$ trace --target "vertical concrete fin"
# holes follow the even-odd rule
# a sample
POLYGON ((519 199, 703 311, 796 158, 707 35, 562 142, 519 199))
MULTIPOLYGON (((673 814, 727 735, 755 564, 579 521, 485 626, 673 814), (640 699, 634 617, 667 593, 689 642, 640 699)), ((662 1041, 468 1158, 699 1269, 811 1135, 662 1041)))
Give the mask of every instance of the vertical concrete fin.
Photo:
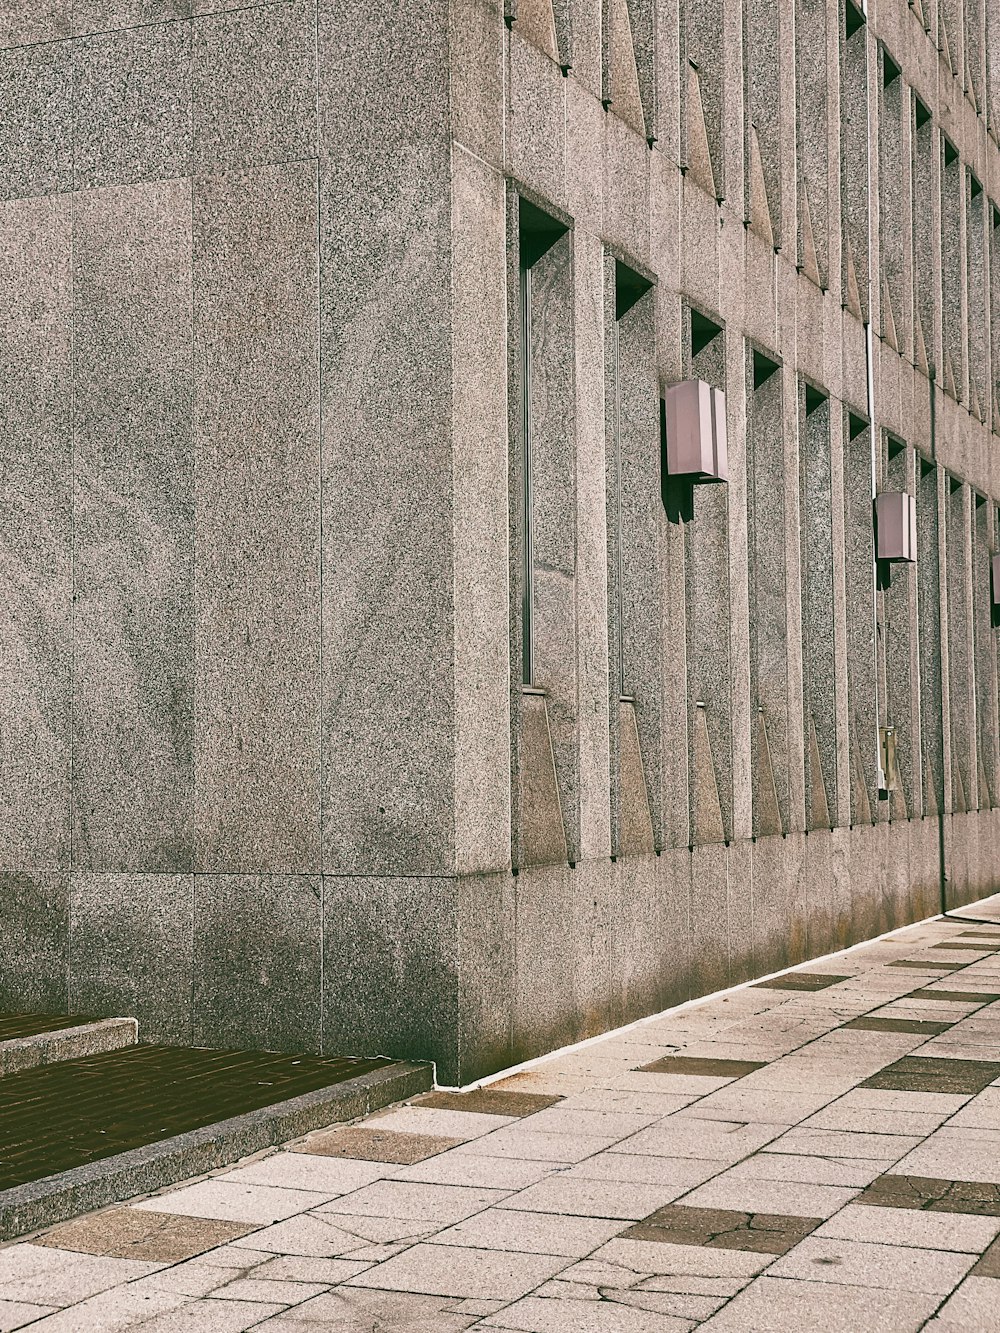
POLYGON ((618 705, 618 765, 621 788, 621 825, 618 831, 618 850, 624 856, 638 856, 655 852, 656 846, 653 836, 653 820, 649 810, 649 793, 646 788, 646 774, 642 762, 642 748, 639 743, 639 727, 635 717, 635 705, 623 700, 618 705))
POLYGON ((957 75, 958 71, 957 66, 952 57, 944 11, 944 7, 942 4, 939 15, 939 50, 944 61, 953 74, 957 75))
POLYGON ((759 710, 757 721, 757 781, 755 785, 756 817, 756 831, 761 835, 776 835, 784 832, 776 788, 766 725, 763 711, 759 710))
POLYGON ((696 844, 717 843, 725 840, 725 832, 710 736, 708 731, 706 710, 699 706, 695 711, 692 738, 693 761, 692 820, 692 842, 696 844))
POLYGON ((632 29, 627 0, 607 0, 610 6, 609 19, 609 31, 610 105, 617 114, 645 137, 646 133, 645 119, 642 104, 632 29))
POLYGON ((939 812, 936 791, 936 783, 930 767, 929 760, 925 757, 923 765, 923 811, 925 816, 936 816, 939 812))
POLYGON ((859 320, 863 318, 861 299, 856 270, 850 238, 846 234, 844 239, 845 251, 845 287, 843 299, 843 303, 859 320))
POLYGON ((979 791, 978 808, 983 809, 989 809, 993 807, 993 798, 981 751, 978 757, 978 785, 979 791))
POLYGON ((922 0, 908 0, 914 15, 922 26, 926 29, 926 25, 923 13, 922 0))
POLYGON ((801 244, 800 270, 820 287, 822 285, 815 243, 815 236, 812 219, 807 186, 803 180, 800 192, 800 206, 801 244))
POLYGON ((687 94, 687 134, 686 161, 689 174, 714 198, 718 198, 701 92, 699 75, 696 67, 689 62, 687 94))
POLYGON ((890 291, 887 280, 883 277, 882 288, 882 336, 893 350, 899 351, 899 347, 890 291))
POLYGON ((560 60, 552 0, 517 0, 516 13, 516 29, 559 64, 560 60))
POLYGON ((944 351, 944 389, 956 402, 958 397, 952 359, 949 351, 944 351))
POLYGON ((568 859, 568 851, 557 781, 546 700, 543 695, 527 694, 523 696, 523 723, 519 754, 521 791, 520 864, 525 865, 564 864, 568 859))
POLYGON ((856 733, 856 723, 852 722, 850 729, 852 803, 855 824, 872 823, 871 805, 856 733))
POLYGON ((954 793, 953 812, 958 813, 968 813, 968 807, 966 793, 966 784, 960 763, 955 755, 953 755, 954 793))
POLYGON ((927 375, 929 371, 929 365, 927 356, 926 343, 920 316, 916 314, 914 322, 914 364, 927 375))
POLYGON ((808 741, 809 771, 810 784, 809 829, 831 828, 828 797, 820 756, 814 716, 809 714, 808 741))
POLYGON ((750 125, 750 163, 749 206, 751 227, 773 248, 774 244, 774 231, 761 154, 758 132, 756 126, 750 125))
POLYGON ((890 792, 890 821, 902 821, 908 819, 908 810, 904 790, 897 767, 893 776, 893 782, 890 792))
POLYGON ((970 374, 969 391, 969 407, 970 413, 978 419, 982 421, 982 415, 975 383, 975 376, 970 374))

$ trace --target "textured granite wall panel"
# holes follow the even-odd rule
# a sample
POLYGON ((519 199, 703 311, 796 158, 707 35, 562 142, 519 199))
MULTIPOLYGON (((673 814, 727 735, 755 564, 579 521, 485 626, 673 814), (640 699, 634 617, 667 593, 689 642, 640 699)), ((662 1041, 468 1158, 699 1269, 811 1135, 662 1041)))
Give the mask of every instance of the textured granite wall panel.
POLYGON ((965 180, 964 167, 954 148, 945 147, 945 155, 955 153, 951 161, 945 161, 941 171, 941 285, 942 341, 941 382, 945 392, 957 401, 967 402, 964 347, 965 339, 965 266, 963 261, 965 232, 965 180))
POLYGON ((0 1011, 55 1013, 65 1012, 67 1003, 69 903, 69 875, 64 873, 0 873, 0 1011))
POLYGON ((72 11, 72 35, 77 36, 106 31, 138 27, 170 20, 182 20, 188 18, 192 12, 210 6, 191 0, 73 0, 72 11))
POLYGON ((941 586, 939 571, 939 513, 938 502, 939 472, 922 460, 918 464, 918 477, 916 488, 918 532, 922 548, 916 571, 918 599, 922 805, 921 811, 912 810, 910 815, 938 813, 944 794, 942 719, 941 586))
MULTIPOLYGON (((868 151, 870 80, 869 75, 869 28, 864 23, 848 37, 842 26, 840 65, 840 168, 843 227, 842 265, 843 303, 858 318, 869 318, 868 283, 870 269, 868 239, 869 215, 869 164, 868 151)), ((839 0, 842 15, 845 0, 839 0)))
POLYGON ((661 725, 662 646, 659 629, 661 591, 660 568, 663 515, 660 499, 659 408, 653 346, 654 297, 648 292, 618 321, 619 503, 621 654, 621 678, 615 682, 623 696, 634 696, 636 720, 656 847, 661 846, 664 778, 661 725))
MULTIPOLYGON (((686 639, 690 750, 688 758, 691 843, 733 837, 732 695, 730 557, 730 499, 728 485, 705 485, 694 488, 692 520, 683 523, 686 639), (704 721, 712 753, 694 747, 695 707, 703 704, 704 721), (718 807, 713 827, 706 827, 696 813, 703 808, 700 793, 705 791, 708 805, 718 807)), ((687 373, 726 392, 726 335, 721 332, 691 356, 691 309, 686 310, 685 327, 687 373)))
POLYGON ((682 893, 672 895, 664 891, 662 859, 654 856, 635 856, 620 861, 610 882, 609 921, 609 975, 610 1027, 617 1027, 659 1010, 672 1001, 664 998, 671 986, 671 972, 680 960, 670 957, 670 940, 676 937, 672 908, 676 903, 682 911, 686 906, 682 893))
MULTIPOLYGON (((919 692, 915 678, 915 635, 917 624, 917 573, 909 564, 891 567, 888 585, 882 595, 884 623, 886 688, 883 710, 883 718, 894 730, 897 773, 889 801, 890 817, 904 820, 911 813, 919 813, 920 780, 919 692)), ((911 449, 900 449, 888 460, 885 476, 886 488, 914 494, 915 460, 911 449)), ((896 447, 890 442, 890 453, 896 447)))
POLYGON ((0 4, 0 48, 51 42, 71 35, 74 5, 73 0, 42 0, 36 5, 25 5, 22 0, 3 0, 0 4))
POLYGON ((905 289, 906 254, 911 211, 903 203, 908 199, 909 175, 909 157, 903 153, 904 134, 909 128, 910 103, 900 76, 892 77, 891 57, 884 50, 881 54, 881 77, 878 81, 880 99, 878 147, 880 307, 882 337, 896 349, 908 352, 911 345, 907 318, 909 303, 905 289))
POLYGON ((530 616, 534 684, 546 690, 546 706, 569 861, 580 860, 579 780, 576 736, 578 709, 575 558, 576 552, 575 490, 576 470, 573 406, 575 401, 573 327, 574 302, 570 235, 565 235, 532 267, 530 327, 531 515, 532 602, 530 616))
MULTIPOLYGON (((459 956, 458 951, 458 881, 447 878, 427 877, 374 879, 360 876, 324 877, 323 926, 323 1051, 334 1054, 346 1052, 437 1060, 439 1082, 455 1083, 458 1073, 459 956)), ((462 925, 473 929, 474 916, 465 915, 462 925)))
POLYGON ((566 82, 558 66, 537 47, 525 39, 515 30, 510 33, 507 48, 507 72, 506 167, 512 176, 550 199, 559 199, 564 192, 566 175, 566 82))
POLYGON ((845 412, 844 439, 845 562, 847 581, 847 641, 849 717, 852 786, 851 823, 858 823, 875 817, 877 809, 876 753, 878 718, 876 708, 874 550, 873 528, 871 432, 860 420, 845 412))
POLYGON ((79 40, 73 47, 74 130, 73 135, 74 188, 83 189, 183 176, 190 171, 191 143, 191 24, 169 22, 146 27, 136 27, 79 40))
POLYGON ((579 711, 580 841, 582 857, 608 857, 611 849, 610 810, 610 724, 607 676, 609 655, 608 596, 608 539, 606 519, 606 465, 604 346, 603 248, 598 238, 578 228, 573 233, 574 261, 576 426, 576 569, 577 675, 581 704, 579 711))
POLYGON ((73 70, 70 47, 62 42, 0 51, 0 197, 5 199, 60 192, 73 189, 73 70))
POLYGON ((142 1040, 184 1045, 192 1041, 193 942, 195 881, 194 875, 114 875, 81 873, 71 879, 68 944, 69 1008, 72 1013, 136 1017, 142 1040))
POLYGON ((798 167, 797 256, 803 271, 817 283, 826 283, 829 271, 830 237, 830 177, 828 115, 828 24, 832 11, 826 0, 796 0, 796 142, 798 167))
POLYGON ((972 581, 978 760, 980 767, 979 807, 984 809, 1000 805, 1000 791, 998 787, 998 739, 1000 732, 998 721, 998 694, 996 633, 992 624, 993 609, 992 596, 991 556, 995 540, 991 506, 985 497, 977 493, 974 497, 972 581))
POLYGON ((967 265, 964 285, 967 299, 968 360, 969 370, 969 403, 973 416, 982 421, 990 421, 989 382, 989 331, 988 314, 989 286, 985 260, 987 236, 986 229, 987 201, 980 182, 976 181, 974 188, 970 176, 967 184, 970 191, 967 216, 967 265))
POLYGON ((72 513, 71 212, 68 200, 43 198, 0 204, 0 298, 5 314, 0 324, 0 363, 3 367, 3 409, 0 413, 0 488, 3 516, 0 526, 0 561, 6 589, 0 646, 0 865, 11 870, 67 868, 70 856, 72 585, 72 513))
POLYGON ((776 369, 754 390, 754 353, 748 352, 748 424, 747 457, 751 592, 751 700, 752 722, 762 721, 770 750, 769 760, 762 752, 762 735, 759 727, 754 730, 754 833, 775 833, 789 828, 788 717, 788 614, 786 601, 785 498, 781 371, 776 369), (779 828, 762 824, 761 813, 765 807, 768 766, 773 777, 781 823, 779 828))
POLYGON ((310 873, 320 866, 320 600, 317 179, 315 162, 266 167, 251 174, 198 178, 194 184, 194 356, 196 471, 195 753, 197 869, 210 871, 310 873))
MULTIPOLYGON (((517 880, 506 872, 490 875, 461 877, 457 883, 458 1026, 457 1031, 458 1061, 457 1081, 465 1084, 512 1063, 515 980, 515 904, 517 880)), ((602 1032, 608 1026, 605 1020, 595 1029, 602 1032)), ((582 1006, 579 990, 575 998, 578 1009, 582 1006)))
POLYGON ((940 306, 935 289, 938 280, 940 248, 939 233, 941 213, 938 180, 940 164, 936 128, 929 118, 918 124, 915 116, 912 143, 912 172, 913 188, 912 211, 914 302, 914 326, 913 353, 915 365, 924 369, 937 361, 937 341, 940 324, 940 306))
POLYGON ((780 73, 782 50, 779 38, 779 0, 747 0, 743 5, 744 95, 746 122, 746 157, 744 199, 745 218, 765 236, 780 245, 783 216, 780 101, 782 87, 780 73))
MULTIPOLYGON (((991 419, 995 436, 1000 434, 1000 204, 992 201, 1000 198, 1000 188, 995 183, 990 207, 989 228, 990 313, 991 349, 991 375, 990 386, 992 410, 991 419)), ((1000 100, 1000 73, 997 74, 998 100, 1000 100)), ((997 22, 998 40, 1000 40, 1000 17, 997 22)), ((1000 57, 997 57, 997 66, 1000 71, 1000 57)), ((1000 109, 996 122, 1000 124, 1000 109)))
POLYGON ((195 1045, 287 1051, 321 1051, 323 890, 320 876, 200 875, 194 877, 193 969, 193 1040, 195 1045))
POLYGON ((804 694, 806 827, 811 830, 830 826, 837 818, 837 708, 834 643, 832 449, 829 399, 814 404, 804 386, 800 393, 802 415, 799 424, 800 511, 802 607, 801 622, 804 694))
POLYGON ((504 103, 505 27, 500 20, 496 0, 452 0, 449 25, 451 78, 450 93, 452 131, 456 142, 502 173, 504 158, 505 107, 504 103))
POLYGON ((946 522, 948 595, 947 604, 949 697, 952 751, 952 809, 960 813, 977 809, 976 709, 972 633, 971 544, 971 495, 968 487, 949 478, 946 522))
POLYGON ((451 233, 447 3, 436 0, 417 11, 399 2, 375 11, 358 0, 321 0, 319 11, 321 202, 321 389, 323 478, 323 774, 325 870, 356 873, 436 873, 454 866, 453 628, 450 291, 451 233))
POLYGON ((511 856, 510 644, 506 585, 509 535, 506 369, 506 196, 504 178, 470 153, 457 149, 454 157, 452 318, 465 333, 452 346, 453 407, 452 420, 454 485, 453 534, 455 556, 454 653, 455 725, 455 856, 460 874, 509 867, 511 856))
POLYGON ((192 169, 199 173, 219 171, 241 164, 282 161, 315 157, 317 148, 316 0, 289 0, 285 2, 197 17, 192 26, 192 169))
POLYGON ((85 193, 75 197, 73 246, 75 402, 74 731, 74 865, 89 870, 180 871, 192 869, 193 519, 191 392, 191 191, 186 181, 85 193))

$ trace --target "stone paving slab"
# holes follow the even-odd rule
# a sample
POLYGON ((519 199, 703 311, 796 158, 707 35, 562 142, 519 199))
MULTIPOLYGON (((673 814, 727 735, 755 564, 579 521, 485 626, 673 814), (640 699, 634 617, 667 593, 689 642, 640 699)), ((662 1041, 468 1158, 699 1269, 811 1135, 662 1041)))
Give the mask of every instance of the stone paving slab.
MULTIPOLYGON (((662 1333, 699 1328, 725 1333, 794 1329, 798 1333, 1000 1328, 1000 995, 996 954, 978 947, 948 949, 949 962, 934 967, 933 950, 964 941, 960 917, 902 930, 874 944, 669 1013, 467 1092, 412 1090, 409 1103, 345 1126, 310 1125, 277 1148, 258 1143, 234 1166, 208 1161, 197 1178, 0 1250, 0 1329, 24 1324, 51 1331, 141 1326, 145 1333, 226 1333, 258 1326, 272 1333, 307 1333, 308 1329, 510 1330, 538 1333, 662 1333)), ((978 906, 976 915, 995 914, 1000 928, 1000 897, 978 906)))

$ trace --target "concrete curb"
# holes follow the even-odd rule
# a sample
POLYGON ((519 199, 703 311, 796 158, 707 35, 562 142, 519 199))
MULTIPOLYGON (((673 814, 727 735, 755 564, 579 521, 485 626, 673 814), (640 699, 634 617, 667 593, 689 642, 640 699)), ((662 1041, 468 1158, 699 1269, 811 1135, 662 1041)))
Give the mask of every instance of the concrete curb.
POLYGON ((188 1178, 201 1175, 324 1126, 361 1117, 388 1105, 433 1087, 433 1065, 396 1062, 344 1082, 42 1179, 0 1191, 0 1241, 12 1240, 101 1207, 155 1191, 188 1178))
POLYGON ((0 1078, 61 1061, 110 1052, 136 1045, 138 1038, 138 1024, 135 1018, 113 1018, 13 1039, 0 1042, 0 1078))

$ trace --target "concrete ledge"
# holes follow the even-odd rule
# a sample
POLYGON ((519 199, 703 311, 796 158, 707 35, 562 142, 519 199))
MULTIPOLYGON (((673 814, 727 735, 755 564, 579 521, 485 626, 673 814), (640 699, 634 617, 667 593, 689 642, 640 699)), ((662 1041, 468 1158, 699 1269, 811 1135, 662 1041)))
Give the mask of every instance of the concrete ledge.
POLYGON ((120 1202, 213 1170, 326 1125, 362 1117, 389 1104, 430 1089, 433 1084, 433 1065, 400 1062, 316 1091, 33 1182, 0 1191, 0 1241, 11 1240, 112 1203, 120 1202))
POLYGON ((138 1024, 135 1018, 113 1018, 0 1042, 0 1078, 53 1063, 117 1050, 136 1045, 138 1038, 138 1024))

